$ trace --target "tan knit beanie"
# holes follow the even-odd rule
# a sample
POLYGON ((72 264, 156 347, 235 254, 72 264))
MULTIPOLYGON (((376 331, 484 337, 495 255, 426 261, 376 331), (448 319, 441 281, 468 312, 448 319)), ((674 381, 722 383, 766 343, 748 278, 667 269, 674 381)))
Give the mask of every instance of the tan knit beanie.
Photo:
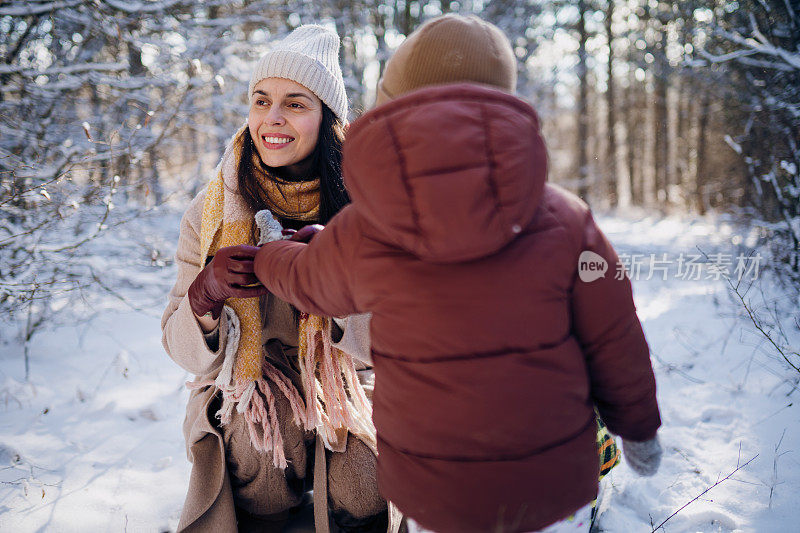
POLYGON ((378 84, 376 106, 407 92, 430 85, 453 83, 461 81, 478 83, 495 86, 510 92, 515 92, 517 78, 516 59, 508 39, 499 28, 475 16, 464 16, 449 14, 429 20, 408 36, 387 63, 383 76, 378 84))
POLYGON ((272 77, 289 79, 306 87, 321 99, 343 123, 347 121, 348 106, 344 83, 338 57, 340 41, 336 33, 322 26, 316 25, 301 25, 283 39, 274 43, 271 49, 259 61, 251 77, 248 92, 248 98, 252 95, 256 84, 266 78, 272 77))

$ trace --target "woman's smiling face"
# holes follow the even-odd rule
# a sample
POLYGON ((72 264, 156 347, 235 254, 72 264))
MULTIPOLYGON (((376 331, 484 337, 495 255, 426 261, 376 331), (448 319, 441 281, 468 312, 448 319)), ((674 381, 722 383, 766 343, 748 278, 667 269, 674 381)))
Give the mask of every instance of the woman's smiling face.
POLYGON ((268 167, 290 167, 305 160, 313 151, 317 143, 322 116, 322 102, 315 94, 299 83, 283 78, 267 78, 260 81, 255 87, 250 99, 250 110, 248 118, 249 130, 262 162, 268 167))

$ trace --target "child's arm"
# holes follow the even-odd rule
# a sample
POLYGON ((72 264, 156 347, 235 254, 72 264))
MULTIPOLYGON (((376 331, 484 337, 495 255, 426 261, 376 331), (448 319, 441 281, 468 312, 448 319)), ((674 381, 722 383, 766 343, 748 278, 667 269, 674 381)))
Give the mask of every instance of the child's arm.
POLYGON ((332 219, 326 228, 317 234, 309 244, 282 240, 263 244, 256 256, 254 266, 256 276, 273 294, 297 307, 300 311, 325 316, 344 316, 358 312, 353 292, 354 259, 360 236, 358 225, 358 214, 349 205, 332 219))
POLYGON ((591 386, 591 394, 604 421, 612 432, 632 441, 645 441, 653 438, 661 423, 656 397, 655 380, 650 361, 648 347, 633 302, 631 284, 627 275, 618 280, 617 269, 618 257, 611 244, 596 225, 591 213, 587 211, 583 232, 583 244, 580 251, 591 251, 603 257, 609 265, 604 277, 591 281, 583 281, 577 276, 572 295, 573 328, 586 356, 591 386))

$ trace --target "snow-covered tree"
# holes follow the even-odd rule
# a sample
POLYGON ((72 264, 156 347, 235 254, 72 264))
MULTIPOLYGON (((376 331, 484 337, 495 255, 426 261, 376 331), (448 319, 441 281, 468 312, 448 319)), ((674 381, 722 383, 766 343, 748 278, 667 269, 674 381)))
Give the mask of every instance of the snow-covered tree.
POLYGON ((755 188, 752 202, 765 219, 782 221, 775 228, 782 252, 781 257, 789 266, 795 280, 800 284, 800 126, 800 7, 797 3, 782 0, 748 1, 720 5, 713 41, 701 54, 708 63, 723 66, 738 101, 734 105, 741 114, 738 128, 726 137, 729 145, 742 157, 755 188))
MULTIPOLYGON (((143 2, 112 0, 10 1, 0 4, 0 312, 5 320, 20 320, 25 339, 57 314, 68 319, 71 304, 97 290, 108 290, 118 282, 110 269, 99 268, 93 243, 107 231, 164 201, 176 178, 189 167, 200 171, 202 161, 218 159, 225 138, 241 123, 245 107, 244 93, 251 62, 265 49, 268 34, 285 32, 290 8, 283 2, 166 0, 143 2)), ((127 243, 119 243, 121 258, 127 243)))

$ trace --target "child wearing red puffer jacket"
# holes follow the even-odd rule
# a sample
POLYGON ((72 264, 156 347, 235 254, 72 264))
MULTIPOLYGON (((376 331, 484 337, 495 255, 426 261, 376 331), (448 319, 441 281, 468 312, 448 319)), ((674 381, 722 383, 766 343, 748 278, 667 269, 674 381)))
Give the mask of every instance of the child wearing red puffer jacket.
POLYGON ((586 203, 546 181, 547 155, 537 114, 514 94, 517 63, 506 37, 495 27, 477 18, 449 15, 429 21, 412 34, 389 61, 379 87, 378 106, 351 125, 344 148, 344 178, 353 201, 308 243, 281 241, 263 245, 255 259, 255 274, 270 291, 306 312, 333 317, 371 311, 371 332, 375 377, 373 417, 378 433, 378 480, 381 493, 423 528, 439 531, 528 531, 578 525, 564 520, 568 516, 582 517, 598 490, 595 406, 611 431, 621 436, 629 464, 640 474, 653 475, 662 455, 656 434, 660 421, 648 348, 634 306, 628 277, 613 275, 618 255, 596 224, 586 203), (610 269, 603 277, 581 279, 578 260, 585 253, 610 269))

